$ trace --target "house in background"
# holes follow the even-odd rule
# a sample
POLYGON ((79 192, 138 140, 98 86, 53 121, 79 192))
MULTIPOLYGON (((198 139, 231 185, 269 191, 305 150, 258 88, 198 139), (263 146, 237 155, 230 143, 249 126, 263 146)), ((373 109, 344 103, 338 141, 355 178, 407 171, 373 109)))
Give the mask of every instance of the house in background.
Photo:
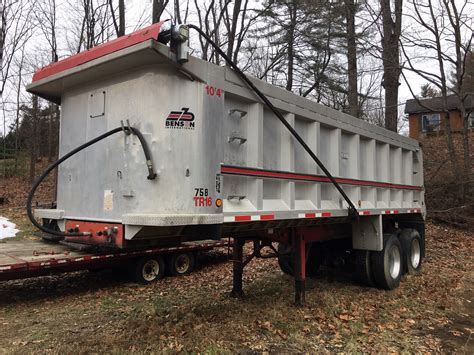
MULTIPOLYGON (((409 136, 415 139, 419 139, 427 135, 439 133, 444 131, 444 121, 443 102, 441 97, 423 99, 417 100, 413 99, 407 100, 405 107, 405 113, 408 114, 409 128, 409 136)), ((453 132, 460 131, 463 129, 463 119, 460 113, 457 96, 451 95, 447 97, 447 108, 450 112, 450 125, 453 132)), ((470 112, 469 123, 469 128, 474 129, 474 94, 470 94, 465 97, 464 103, 466 110, 470 112)))

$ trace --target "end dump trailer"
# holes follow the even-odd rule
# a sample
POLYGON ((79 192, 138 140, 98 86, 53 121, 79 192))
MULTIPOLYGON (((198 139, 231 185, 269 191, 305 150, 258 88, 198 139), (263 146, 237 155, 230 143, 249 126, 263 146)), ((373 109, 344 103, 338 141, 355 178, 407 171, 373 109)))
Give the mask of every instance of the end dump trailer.
POLYGON ((254 78, 245 83, 239 71, 213 64, 187 55, 187 27, 181 26, 177 30, 185 39, 173 37, 173 31, 159 23, 48 66, 36 72, 27 91, 61 105, 60 134, 60 157, 86 142, 114 128, 117 133, 73 155, 59 166, 57 200, 57 209, 38 209, 34 212, 48 227, 61 231, 67 241, 126 249, 154 245, 180 244, 184 241, 226 237, 234 237, 234 296, 242 295, 242 270, 252 257, 278 257, 282 270, 295 276, 296 302, 304 302, 304 279, 324 260, 336 258, 335 249, 349 249, 360 279, 365 283, 389 289, 397 288, 402 272, 419 270, 424 252, 424 201, 422 153, 418 142, 316 103, 254 78), (243 260, 243 244, 250 240, 254 242, 254 252, 243 260), (308 151, 319 158, 321 165, 315 164, 308 151), (268 246, 270 254, 260 252, 268 246))

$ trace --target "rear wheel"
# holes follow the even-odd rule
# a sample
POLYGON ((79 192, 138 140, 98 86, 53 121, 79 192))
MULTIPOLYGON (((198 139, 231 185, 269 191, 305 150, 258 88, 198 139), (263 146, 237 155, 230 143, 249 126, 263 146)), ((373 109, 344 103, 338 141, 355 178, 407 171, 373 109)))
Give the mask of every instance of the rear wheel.
MULTIPOLYGON (((307 251, 306 270, 306 275, 310 277, 315 277, 320 268, 321 264, 321 254, 319 246, 314 243, 312 244, 306 244, 307 251)), ((284 254, 278 257, 278 262, 281 270, 285 273, 289 275, 294 276, 294 270, 292 262, 291 253, 291 245, 287 243, 278 243, 278 254, 284 254)))
POLYGON ((397 288, 399 285, 402 273, 402 265, 403 259, 402 254, 402 250, 400 242, 396 236, 392 234, 384 234, 384 246, 382 251, 372 252, 371 263, 375 283, 378 287, 390 290, 397 288))
POLYGON ((195 262, 195 257, 194 253, 179 253, 171 255, 168 259, 168 269, 170 274, 174 276, 179 276, 183 275, 188 274, 194 270, 195 262))
POLYGON ((147 284, 163 278, 165 270, 165 264, 163 258, 160 256, 154 256, 152 257, 145 257, 140 259, 136 262, 135 269, 135 279, 138 283, 147 284))
POLYGON ((365 286, 369 286, 373 287, 375 285, 372 271, 371 258, 371 251, 367 250, 356 250, 355 261, 356 277, 360 284, 365 286))
POLYGON ((421 237, 418 231, 414 229, 405 229, 401 231, 400 240, 402 248, 404 263, 404 270, 410 274, 416 274, 420 272, 422 265, 422 242, 421 237))
POLYGON ((279 243, 278 246, 277 250, 279 255, 278 258, 278 263, 280 267, 281 270, 285 273, 289 275, 293 275, 294 274, 293 269, 291 258, 291 247, 292 246, 287 243, 279 243))

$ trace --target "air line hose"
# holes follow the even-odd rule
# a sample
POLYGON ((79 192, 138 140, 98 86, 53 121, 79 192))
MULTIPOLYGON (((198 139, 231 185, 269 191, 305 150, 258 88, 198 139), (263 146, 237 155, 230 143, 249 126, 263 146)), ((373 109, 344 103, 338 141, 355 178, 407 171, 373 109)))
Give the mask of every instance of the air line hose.
POLYGON ((285 126, 311 157, 321 169, 329 179, 347 203, 349 207, 348 210, 349 215, 353 218, 358 218, 359 216, 356 208, 350 199, 342 188, 325 166, 297 132, 271 102, 239 68, 207 34, 195 25, 189 23, 188 27, 197 31, 205 40, 211 44, 214 48, 234 70, 240 77, 256 94, 277 117, 281 122, 285 126))
POLYGON ((126 127, 119 127, 111 130, 81 145, 63 156, 49 166, 35 181, 28 195, 26 205, 27 213, 28 217, 32 224, 40 230, 46 233, 61 237, 74 236, 83 236, 88 235, 91 233, 83 232, 78 232, 68 233, 50 229, 43 226, 35 220, 34 214, 32 208, 32 201, 37 188, 50 173, 54 169, 62 163, 74 155, 86 148, 116 133, 122 132, 135 135, 139 139, 145 156, 148 173, 147 179, 152 180, 156 178, 157 174, 155 173, 152 161, 151 153, 145 139, 140 131, 133 127, 128 126, 126 127))

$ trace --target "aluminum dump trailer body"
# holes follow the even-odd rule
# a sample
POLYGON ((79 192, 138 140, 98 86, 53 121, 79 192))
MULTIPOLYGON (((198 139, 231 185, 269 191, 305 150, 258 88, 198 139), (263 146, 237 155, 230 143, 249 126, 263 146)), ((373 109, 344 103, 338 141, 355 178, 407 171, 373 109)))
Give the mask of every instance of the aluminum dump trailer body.
MULTIPOLYGON (((37 72, 27 90, 61 104, 60 140, 60 156, 85 142, 113 128, 129 124, 143 133, 150 147, 158 179, 147 180, 143 153, 136 137, 132 135, 118 134, 100 142, 63 163, 59 168, 57 210, 36 210, 37 216, 57 220, 60 228, 65 231, 69 224, 82 228, 81 222, 110 223, 125 226, 119 247, 136 238, 171 238, 181 236, 189 226, 216 226, 220 228, 193 229, 194 236, 208 238, 210 233, 221 233, 221 226, 234 226, 240 222, 297 221, 348 217, 348 206, 333 185, 279 121, 232 70, 192 57, 184 64, 178 64, 175 53, 167 46, 156 40, 160 25, 155 25, 145 31, 94 49, 45 68, 37 72)), ((281 112, 317 155, 340 184, 362 216, 376 216, 388 214, 421 214, 425 213, 423 185, 422 153, 418 142, 304 98, 259 80, 251 78, 255 84, 281 112)))

